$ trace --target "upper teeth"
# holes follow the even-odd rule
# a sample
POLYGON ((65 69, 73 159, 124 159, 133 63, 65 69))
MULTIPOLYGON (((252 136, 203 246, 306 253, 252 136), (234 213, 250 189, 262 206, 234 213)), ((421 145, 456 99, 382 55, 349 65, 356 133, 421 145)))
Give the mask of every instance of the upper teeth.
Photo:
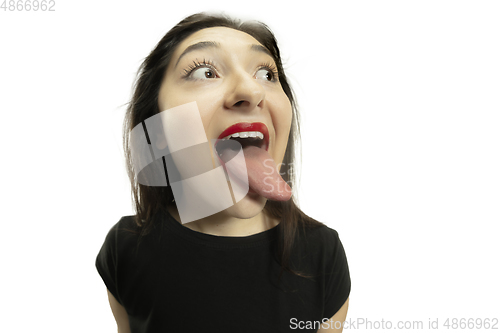
POLYGON ((251 138, 258 137, 259 139, 263 139, 264 137, 263 133, 256 131, 252 131, 248 132, 242 132, 234 133, 223 138, 222 139, 222 140, 226 140, 231 138, 232 137, 246 138, 251 137, 251 138))

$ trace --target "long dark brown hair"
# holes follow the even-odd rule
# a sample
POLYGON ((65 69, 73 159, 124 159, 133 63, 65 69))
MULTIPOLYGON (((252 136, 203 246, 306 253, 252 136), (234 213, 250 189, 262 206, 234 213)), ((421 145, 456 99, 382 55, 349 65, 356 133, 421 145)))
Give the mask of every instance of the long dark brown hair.
MULTIPOLYGON (((148 234, 156 222, 156 217, 162 214, 168 214, 166 206, 172 202, 174 197, 170 187, 160 187, 146 186, 138 183, 133 168, 129 135, 132 129, 146 119, 160 112, 158 104, 158 98, 160 87, 173 53, 177 46, 186 38, 193 33, 205 28, 216 27, 227 27, 244 32, 252 36, 269 50, 276 64, 279 75, 279 81, 292 106, 292 121, 286 150, 280 170, 283 178, 293 190, 296 180, 292 167, 295 160, 295 145, 299 144, 300 136, 299 116, 293 92, 289 84, 283 69, 280 53, 275 37, 267 25, 256 21, 241 22, 221 14, 198 13, 185 18, 168 32, 145 59, 138 70, 137 77, 133 90, 133 95, 126 112, 123 130, 123 139, 128 175, 131 182, 132 195, 136 213, 135 219, 142 235, 148 234)), ((281 221, 277 228, 279 235, 276 254, 281 266, 280 278, 284 270, 300 276, 307 276, 291 268, 290 257, 297 234, 300 230, 304 231, 306 227, 318 227, 324 225, 311 218, 301 211, 292 196, 290 200, 283 202, 268 200, 264 208, 267 213, 281 221)))

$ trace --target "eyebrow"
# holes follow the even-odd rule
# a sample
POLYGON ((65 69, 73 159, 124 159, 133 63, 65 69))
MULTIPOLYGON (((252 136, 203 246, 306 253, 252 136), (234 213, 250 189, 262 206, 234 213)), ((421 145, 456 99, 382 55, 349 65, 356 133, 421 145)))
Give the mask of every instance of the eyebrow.
POLYGON ((264 53, 270 56, 274 59, 274 58, 270 51, 265 47, 261 45, 256 44, 252 44, 250 48, 251 50, 264 53))
MULTIPOLYGON (((191 52, 198 50, 210 48, 220 48, 220 44, 214 41, 203 41, 191 45, 186 48, 179 57, 175 65, 175 67, 177 66, 182 57, 191 52)), ((250 50, 263 53, 270 56, 274 59, 274 58, 271 53, 268 49, 261 45, 255 44, 250 45, 250 50)))
POLYGON ((219 48, 220 44, 216 42, 212 41, 202 41, 204 42, 199 42, 195 44, 193 44, 187 47, 179 57, 176 63, 175 67, 177 66, 182 57, 186 55, 186 54, 194 51, 197 50, 209 48, 219 48))

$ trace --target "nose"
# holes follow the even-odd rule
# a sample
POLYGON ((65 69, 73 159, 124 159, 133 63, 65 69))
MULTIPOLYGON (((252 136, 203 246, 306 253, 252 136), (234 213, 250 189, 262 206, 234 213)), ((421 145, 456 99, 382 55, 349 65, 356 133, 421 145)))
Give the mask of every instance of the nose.
POLYGON ((239 110, 243 111, 247 110, 249 111, 253 110, 257 107, 263 107, 265 95, 264 87, 251 75, 246 72, 235 73, 230 81, 227 95, 224 104, 227 109, 239 110))

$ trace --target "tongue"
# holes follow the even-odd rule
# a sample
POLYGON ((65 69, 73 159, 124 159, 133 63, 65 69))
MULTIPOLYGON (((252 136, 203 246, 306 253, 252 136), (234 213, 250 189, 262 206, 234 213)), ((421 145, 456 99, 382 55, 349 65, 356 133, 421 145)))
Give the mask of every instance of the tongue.
MULTIPOLYGON (((277 167, 273 159, 266 150, 250 145, 243 148, 243 151, 245 158, 249 187, 257 193, 262 196, 275 201, 288 201, 292 195, 290 186, 286 183, 278 172, 277 167)), ((230 160, 234 157, 235 153, 232 149, 226 149, 222 152, 221 159, 226 162, 230 160)))

